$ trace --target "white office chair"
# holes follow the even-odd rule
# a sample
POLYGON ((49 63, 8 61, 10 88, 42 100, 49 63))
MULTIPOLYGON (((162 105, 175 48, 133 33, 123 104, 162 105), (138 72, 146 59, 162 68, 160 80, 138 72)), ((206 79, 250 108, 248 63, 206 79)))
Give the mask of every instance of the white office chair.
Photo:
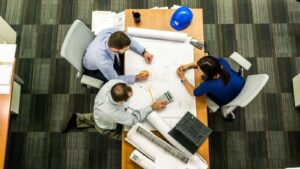
POLYGON ((81 78, 81 84, 85 84, 88 88, 93 87, 100 89, 104 82, 100 80, 83 74, 82 60, 85 52, 88 46, 92 41, 95 37, 95 36, 89 28, 83 23, 79 20, 78 19, 73 22, 64 40, 61 51, 61 56, 67 60, 70 64, 76 68, 78 72, 77 74, 77 78, 81 78))
POLYGON ((0 15, 0 28, 1 26, 0 33, 0 43, 3 44, 16 44, 17 33, 12 28, 0 15))
POLYGON ((300 108, 300 73, 297 75, 292 79, 293 83, 294 98, 295 106, 296 107, 300 108))
MULTIPOLYGON (((225 105, 221 107, 221 112, 224 118, 226 118, 230 113, 234 119, 234 117, 233 110, 238 107, 244 107, 250 103, 259 93, 268 81, 269 77, 267 74, 256 74, 254 75, 249 75, 246 80, 245 84, 238 96, 230 102, 225 105)), ((236 62, 244 69, 249 70, 251 66, 251 63, 244 58, 239 54, 235 52, 229 57, 232 59, 236 62)), ((209 108, 212 112, 216 112, 220 107, 208 97, 207 98, 207 104, 209 108)))

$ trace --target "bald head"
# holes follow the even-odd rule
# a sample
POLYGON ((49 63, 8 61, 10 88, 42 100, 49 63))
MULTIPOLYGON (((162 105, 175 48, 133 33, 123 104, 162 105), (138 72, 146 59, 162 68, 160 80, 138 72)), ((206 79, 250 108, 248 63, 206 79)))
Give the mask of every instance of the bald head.
POLYGON ((124 83, 118 83, 114 85, 111 90, 111 95, 114 101, 116 102, 120 102, 127 101, 132 95, 132 88, 126 84, 124 83))

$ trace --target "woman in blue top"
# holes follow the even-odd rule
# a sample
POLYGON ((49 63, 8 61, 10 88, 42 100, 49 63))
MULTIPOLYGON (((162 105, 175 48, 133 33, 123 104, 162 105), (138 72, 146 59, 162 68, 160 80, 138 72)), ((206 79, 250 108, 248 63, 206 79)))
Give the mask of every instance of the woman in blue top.
POLYGON ((177 70, 177 74, 181 80, 188 92, 192 95, 196 96, 200 96, 206 94, 215 102, 220 106, 222 106, 226 104, 235 98, 240 92, 244 85, 245 81, 238 73, 234 71, 226 60, 222 58, 217 58, 210 56, 205 56, 197 61, 192 63, 180 66, 177 70), (191 68, 196 68, 203 72, 202 78, 204 81, 196 88, 187 81, 185 77, 184 71, 191 68))

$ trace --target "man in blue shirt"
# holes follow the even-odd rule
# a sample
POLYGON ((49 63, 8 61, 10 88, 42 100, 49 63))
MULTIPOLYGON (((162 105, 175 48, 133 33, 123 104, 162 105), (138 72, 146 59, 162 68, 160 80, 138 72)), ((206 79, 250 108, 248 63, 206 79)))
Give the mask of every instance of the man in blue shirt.
POLYGON ((105 82, 112 79, 117 79, 122 80, 130 84, 134 83, 136 81, 140 81, 145 80, 149 77, 147 73, 141 72, 136 75, 124 75, 123 70, 124 70, 122 62, 124 59, 124 54, 126 50, 130 49, 135 52, 144 57, 145 61, 150 64, 153 58, 153 55, 146 51, 144 47, 139 44, 132 38, 127 35, 123 32, 115 28, 108 28, 100 32, 96 37, 89 45, 83 58, 83 62, 84 74, 97 78, 105 82))

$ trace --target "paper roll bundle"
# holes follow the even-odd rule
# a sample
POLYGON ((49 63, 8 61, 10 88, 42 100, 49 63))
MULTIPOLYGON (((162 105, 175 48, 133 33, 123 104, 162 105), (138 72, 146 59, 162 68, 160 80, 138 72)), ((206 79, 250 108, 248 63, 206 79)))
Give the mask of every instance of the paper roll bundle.
POLYGON ((133 126, 127 134, 126 141, 133 145, 136 148, 142 152, 153 161, 155 161, 155 159, 156 153, 161 149, 157 146, 150 140, 139 134, 136 130, 139 125, 138 124, 134 126, 133 126))
POLYGON ((130 35, 134 37, 147 38, 164 40, 180 42, 184 43, 188 38, 188 34, 186 33, 176 32, 157 30, 152 29, 134 28, 130 27, 127 29, 127 33, 130 35))
POLYGON ((140 166, 145 169, 154 169, 154 162, 149 159, 137 150, 134 150, 130 156, 130 159, 140 166))
POLYGON ((171 130, 171 127, 157 114, 158 113, 154 111, 148 115, 147 120, 163 135, 171 144, 177 148, 182 152, 189 157, 194 156, 188 150, 179 143, 171 136, 167 133, 171 130))
POLYGON ((190 159, 187 165, 188 166, 194 169, 196 165, 197 166, 196 168, 198 169, 204 169, 208 168, 207 162, 199 155, 197 153, 193 155, 184 147, 179 143, 171 136, 167 133, 171 130, 171 127, 157 114, 158 113, 154 111, 148 115, 147 119, 166 139, 168 141, 175 147, 181 151, 183 153, 188 156, 189 156, 190 159))

